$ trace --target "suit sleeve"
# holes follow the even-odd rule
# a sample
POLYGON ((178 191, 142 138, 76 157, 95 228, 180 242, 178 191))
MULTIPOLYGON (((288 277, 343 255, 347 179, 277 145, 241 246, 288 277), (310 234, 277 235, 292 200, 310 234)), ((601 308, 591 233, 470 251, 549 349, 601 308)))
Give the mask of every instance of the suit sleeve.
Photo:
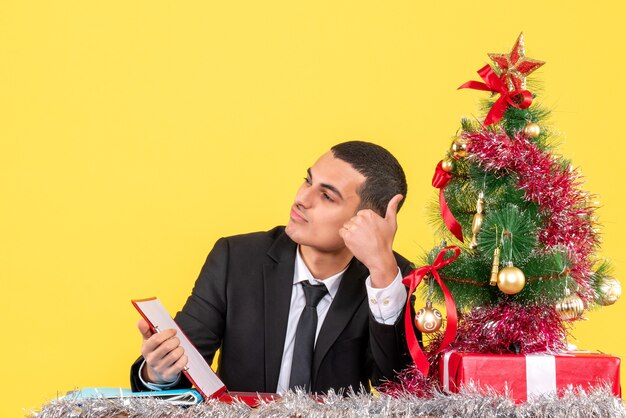
MULTIPOLYGON (((227 240, 223 238, 218 240, 207 258, 198 278, 195 283, 192 293, 188 298, 183 308, 174 319, 184 333, 203 356, 208 364, 212 363, 216 351, 220 348, 223 335, 226 312, 226 286, 228 271, 229 248, 227 240)), ((144 358, 140 356, 131 367, 131 386, 133 391, 145 391, 149 390, 139 379, 139 370, 144 358)), ((170 389, 190 387, 190 382, 183 375, 178 384, 170 389)))
MULTIPOLYGON (((371 313, 369 323, 371 366, 371 378, 374 386, 380 385, 385 380, 391 380, 395 378, 396 374, 410 365, 412 360, 409 353, 405 335, 404 322, 405 313, 404 308, 393 325, 385 325, 375 320, 371 313)), ((412 270, 411 264, 405 259, 396 255, 402 275, 405 276, 412 270)), ((421 334, 414 328, 413 330, 416 334, 421 344, 421 334)), ((410 295, 409 296, 414 302, 414 297, 410 295)), ((412 315, 414 315, 412 303, 412 315)))

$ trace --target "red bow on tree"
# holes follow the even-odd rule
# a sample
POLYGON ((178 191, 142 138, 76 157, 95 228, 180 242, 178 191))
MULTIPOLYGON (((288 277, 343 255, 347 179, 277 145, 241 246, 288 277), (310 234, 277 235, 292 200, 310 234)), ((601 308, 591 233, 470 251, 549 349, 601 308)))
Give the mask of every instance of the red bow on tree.
POLYGON ((458 89, 468 88, 478 90, 489 91, 500 94, 500 96, 493 105, 486 117, 484 121, 485 126, 495 123, 501 120, 508 106, 512 106, 521 109, 528 108, 532 102, 532 94, 527 90, 517 89, 509 91, 504 81, 502 81, 489 65, 486 65, 477 72, 486 83, 475 81, 469 81, 460 86, 458 89))
POLYGON ((440 161, 437 166, 432 181, 432 185, 440 190, 439 199, 441 215, 447 228, 449 229, 456 238, 462 242, 464 240, 461 226, 460 225, 448 207, 444 194, 444 189, 452 178, 451 174, 442 169, 442 161, 440 161))
POLYGON ((451 343, 453 342, 456 336, 457 324, 458 320, 457 315, 456 306, 451 294, 440 277, 438 270, 448 265, 458 258, 460 254, 460 249, 455 246, 449 246, 442 249, 435 259, 432 265, 424 266, 414 270, 403 279, 403 284, 407 286, 409 289, 405 310, 405 333, 410 354, 418 369, 422 372, 424 376, 427 376, 429 371, 429 362, 424 354, 416 337, 413 327, 413 319, 411 309, 411 295, 425 276, 430 273, 440 286, 444 295, 446 308, 447 324, 443 340, 441 345, 435 354, 440 352, 451 343), (454 251, 454 255, 448 258, 444 258, 449 249, 454 251))

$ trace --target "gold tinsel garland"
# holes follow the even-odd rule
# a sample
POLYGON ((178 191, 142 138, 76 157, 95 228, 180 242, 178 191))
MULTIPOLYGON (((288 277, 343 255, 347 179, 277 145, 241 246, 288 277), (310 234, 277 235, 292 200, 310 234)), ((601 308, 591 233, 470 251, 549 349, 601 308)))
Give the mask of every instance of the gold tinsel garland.
MULTIPOLYGON (((457 277, 451 277, 440 274, 441 277, 444 282, 451 282, 470 285, 478 287, 488 287, 490 283, 486 282, 478 282, 474 279, 457 277)), ((528 282, 533 282, 541 280, 558 280, 563 278, 567 274, 563 273, 556 273, 556 274, 527 277, 526 280, 528 282)))

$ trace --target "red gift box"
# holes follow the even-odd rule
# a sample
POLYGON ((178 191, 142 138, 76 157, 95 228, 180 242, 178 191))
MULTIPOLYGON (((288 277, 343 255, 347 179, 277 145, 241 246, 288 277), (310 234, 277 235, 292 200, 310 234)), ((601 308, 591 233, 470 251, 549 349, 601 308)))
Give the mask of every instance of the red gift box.
POLYGON ((461 387, 473 384, 481 388, 493 390, 500 394, 507 392, 516 403, 521 403, 535 395, 556 393, 570 386, 579 386, 585 389, 600 385, 607 385, 615 396, 621 397, 620 374, 620 358, 601 354, 579 353, 565 353, 557 355, 539 354, 526 355, 504 354, 484 354, 456 352, 452 351, 444 354, 439 367, 439 380, 444 391, 457 393, 461 387))

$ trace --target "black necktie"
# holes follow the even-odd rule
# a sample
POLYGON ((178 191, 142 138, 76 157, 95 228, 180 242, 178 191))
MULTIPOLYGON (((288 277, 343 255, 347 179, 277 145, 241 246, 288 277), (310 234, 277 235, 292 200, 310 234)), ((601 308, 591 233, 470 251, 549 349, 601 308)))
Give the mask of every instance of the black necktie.
POLYGON ((310 384, 312 363, 316 330, 318 317, 316 308, 321 299, 327 294, 327 289, 325 285, 313 285, 306 281, 302 283, 306 304, 302 312, 298 322, 296 332, 289 388, 293 389, 296 387, 304 388, 308 392, 310 389, 310 384))

